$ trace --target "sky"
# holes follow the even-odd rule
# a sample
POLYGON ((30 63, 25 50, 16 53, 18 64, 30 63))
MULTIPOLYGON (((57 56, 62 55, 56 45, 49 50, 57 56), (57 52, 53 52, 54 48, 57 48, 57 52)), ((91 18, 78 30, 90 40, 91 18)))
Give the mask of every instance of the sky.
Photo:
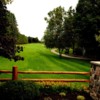
POLYGON ((27 36, 36 37, 38 37, 39 40, 41 40, 44 34, 45 29, 46 31, 47 24, 45 20, 44 21, 44 17, 47 17, 48 12, 53 10, 55 8, 60 6, 64 7, 66 11, 68 10, 71 5, 74 9, 75 8, 78 2, 78 0, 14 0, 12 3, 12 4, 7 5, 8 10, 10 10, 13 14, 14 12, 17 21, 18 27, 19 30, 21 34, 23 34, 27 36))

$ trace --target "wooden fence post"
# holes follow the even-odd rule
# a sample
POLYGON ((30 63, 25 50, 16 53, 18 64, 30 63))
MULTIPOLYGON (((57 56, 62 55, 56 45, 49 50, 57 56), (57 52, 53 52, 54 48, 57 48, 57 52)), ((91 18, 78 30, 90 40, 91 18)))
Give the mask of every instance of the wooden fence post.
POLYGON ((15 65, 12 69, 12 80, 17 80, 18 78, 18 67, 16 66, 15 65))

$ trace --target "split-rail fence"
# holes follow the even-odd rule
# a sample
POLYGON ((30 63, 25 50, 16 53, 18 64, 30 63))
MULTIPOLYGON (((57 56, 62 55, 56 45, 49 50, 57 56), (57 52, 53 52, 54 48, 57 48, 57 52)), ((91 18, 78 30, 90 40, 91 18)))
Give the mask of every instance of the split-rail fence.
POLYGON ((45 79, 41 78, 43 79, 37 79, 33 78, 29 79, 31 78, 26 78, 18 79, 18 75, 21 74, 68 74, 83 75, 90 75, 90 72, 81 72, 67 71, 18 71, 18 67, 14 66, 13 68, 12 66, 12 71, 8 70, 0 70, 0 74, 4 73, 7 74, 12 74, 12 77, 10 78, 0 78, 0 81, 17 80, 24 80, 28 81, 41 82, 48 81, 52 82, 50 81, 57 82, 90 82, 90 80, 88 79, 64 79, 66 78, 62 79, 54 79, 46 78, 48 79, 44 78, 45 79))

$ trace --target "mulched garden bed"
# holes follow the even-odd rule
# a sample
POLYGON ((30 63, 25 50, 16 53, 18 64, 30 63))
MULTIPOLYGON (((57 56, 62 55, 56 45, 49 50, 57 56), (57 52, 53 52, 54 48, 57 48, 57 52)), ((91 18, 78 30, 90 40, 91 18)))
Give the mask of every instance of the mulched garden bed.
POLYGON ((69 90, 69 92, 67 88, 67 91, 65 88, 64 92, 59 91, 61 92, 57 91, 59 92, 55 91, 54 93, 54 90, 52 94, 52 91, 46 91, 48 90, 44 91, 46 90, 42 91, 41 91, 40 95, 39 100, 93 100, 89 93, 89 90, 88 92, 84 91, 73 90, 69 90), (76 98, 79 97, 79 99, 76 98))
POLYGON ((89 94, 83 93, 74 92, 72 93, 66 93, 66 95, 64 96, 62 96, 56 93, 51 93, 47 95, 46 95, 42 93, 41 94, 40 98, 38 99, 41 100, 93 100, 90 96, 89 94), (77 96, 84 96, 86 98, 84 99, 77 99, 77 96))

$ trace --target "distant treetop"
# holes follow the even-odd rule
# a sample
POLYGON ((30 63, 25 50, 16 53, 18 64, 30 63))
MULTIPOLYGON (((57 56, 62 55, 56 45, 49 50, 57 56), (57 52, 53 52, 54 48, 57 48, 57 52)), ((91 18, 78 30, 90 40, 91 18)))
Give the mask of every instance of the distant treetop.
POLYGON ((13 2, 13 0, 0 0, 4 5, 9 4, 13 2))

